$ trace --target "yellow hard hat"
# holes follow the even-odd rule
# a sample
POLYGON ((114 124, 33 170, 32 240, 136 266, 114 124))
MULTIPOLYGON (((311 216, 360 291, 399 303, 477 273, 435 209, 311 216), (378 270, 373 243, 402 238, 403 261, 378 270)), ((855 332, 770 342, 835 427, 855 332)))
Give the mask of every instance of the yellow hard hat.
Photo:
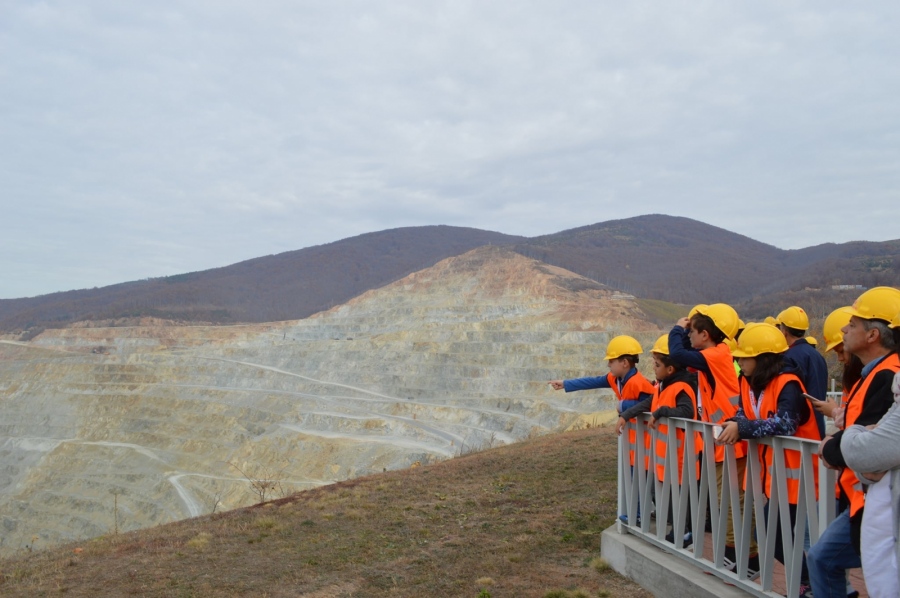
POLYGON ((746 323, 741 319, 739 317, 738 322, 738 329, 739 331, 742 330, 746 327, 746 323))
POLYGON ((709 306, 706 304, 698 304, 689 311, 688 318, 692 318, 695 314, 699 312, 699 310, 707 308, 709 306))
POLYGON ((858 297, 850 308, 852 316, 856 316, 865 319, 877 319, 892 322, 900 311, 900 290, 890 287, 875 287, 866 291, 858 297))
POLYGON ((813 346, 817 346, 817 339, 813 336, 807 336, 806 339, 809 345, 813 346))
POLYGON ((776 319, 778 323, 792 329, 806 331, 809 327, 809 320, 805 311, 801 308, 797 306, 791 306, 779 313, 776 319))
POLYGON ((738 331, 739 318, 737 312, 729 305, 722 303, 711 304, 713 305, 701 306, 697 306, 697 313, 708 316, 719 329, 724 333, 727 338, 734 338, 738 331))
POLYGON ((779 321, 775 318, 771 316, 767 316, 764 320, 764 323, 769 324, 775 326, 777 326, 778 322, 779 321))
POLYGON ((733 352, 733 356, 738 358, 755 357, 764 353, 782 353, 788 350, 788 346, 784 336, 775 326, 765 323, 751 323, 745 329, 738 341, 738 347, 733 352))
POLYGON ((605 359, 608 360, 616 359, 624 355, 638 355, 643 353, 641 345, 637 340, 630 336, 624 335, 620 335, 611 339, 607 346, 605 359))
POLYGON ((651 350, 651 353, 657 353, 665 355, 669 355, 668 342, 668 334, 664 334, 657 339, 654 344, 651 350))
POLYGON ((736 350, 738 345, 736 341, 732 339, 728 338, 726 338, 724 342, 732 353, 736 350))
POLYGON ((831 312, 826 318, 823 324, 823 338, 826 344, 826 352, 830 351, 843 342, 842 332, 842 328, 848 324, 853 313, 849 307, 841 307, 831 312))

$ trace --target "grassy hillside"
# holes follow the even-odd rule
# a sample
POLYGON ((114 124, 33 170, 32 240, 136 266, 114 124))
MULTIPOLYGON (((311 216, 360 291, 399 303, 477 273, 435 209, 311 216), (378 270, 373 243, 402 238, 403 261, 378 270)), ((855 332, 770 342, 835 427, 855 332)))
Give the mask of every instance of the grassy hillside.
POLYGON ((692 306, 681 305, 659 300, 649 299, 637 299, 636 303, 641 310, 647 315, 649 320, 659 326, 663 330, 669 330, 678 319, 686 315, 692 306))
POLYGON ((27 552, 15 559, 0 562, 0 594, 9 597, 67 596, 72 597, 130 596, 189 597, 332 597, 355 596, 500 598, 504 597, 647 596, 651 595, 604 566, 599 557, 600 532, 612 523, 616 514, 616 438, 612 428, 595 428, 546 437, 456 458, 439 464, 386 473, 327 486, 249 508, 212 515, 132 533, 107 536, 46 551, 27 552))

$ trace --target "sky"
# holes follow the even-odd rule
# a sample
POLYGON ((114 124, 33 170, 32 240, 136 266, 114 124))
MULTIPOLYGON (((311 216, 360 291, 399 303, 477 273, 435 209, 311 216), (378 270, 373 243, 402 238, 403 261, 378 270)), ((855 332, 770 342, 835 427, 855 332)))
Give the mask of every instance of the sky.
POLYGON ((900 2, 676 1, 672 2, 399 0, 386 1, 158 0, 153 2, 0 0, 0 298, 21 297, 196 271, 396 227, 444 224, 533 236, 651 212, 690 217, 788 250, 835 241, 896 239, 900 186, 900 2))

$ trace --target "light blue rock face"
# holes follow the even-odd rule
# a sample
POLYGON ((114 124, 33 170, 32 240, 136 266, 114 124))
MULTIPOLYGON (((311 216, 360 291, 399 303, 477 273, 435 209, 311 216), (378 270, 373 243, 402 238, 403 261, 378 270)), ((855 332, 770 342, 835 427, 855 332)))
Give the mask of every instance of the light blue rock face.
POLYGON ((612 407, 609 392, 593 391, 567 394, 550 390, 547 380, 604 373, 604 346, 613 335, 631 332, 647 347, 660 332, 645 322, 633 301, 601 288, 573 293, 561 282, 576 276, 501 250, 485 248, 445 262, 304 321, 228 327, 176 327, 88 328, 47 331, 29 343, 0 342, 0 554, 20 550, 148 526, 260 502, 259 481, 271 480, 270 498, 343 479, 431 462, 565 428, 582 415, 612 407))

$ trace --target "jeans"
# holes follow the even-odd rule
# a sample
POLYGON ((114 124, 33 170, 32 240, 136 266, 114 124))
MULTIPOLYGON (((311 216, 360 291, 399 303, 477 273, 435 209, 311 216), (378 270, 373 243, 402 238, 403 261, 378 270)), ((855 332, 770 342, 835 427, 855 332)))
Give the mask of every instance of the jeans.
POLYGON ((818 541, 812 545, 807 555, 807 562, 813 594, 817 598, 847 598, 846 570, 861 567, 861 558, 854 548, 851 537, 851 526, 848 508, 841 512, 825 531, 818 541))

